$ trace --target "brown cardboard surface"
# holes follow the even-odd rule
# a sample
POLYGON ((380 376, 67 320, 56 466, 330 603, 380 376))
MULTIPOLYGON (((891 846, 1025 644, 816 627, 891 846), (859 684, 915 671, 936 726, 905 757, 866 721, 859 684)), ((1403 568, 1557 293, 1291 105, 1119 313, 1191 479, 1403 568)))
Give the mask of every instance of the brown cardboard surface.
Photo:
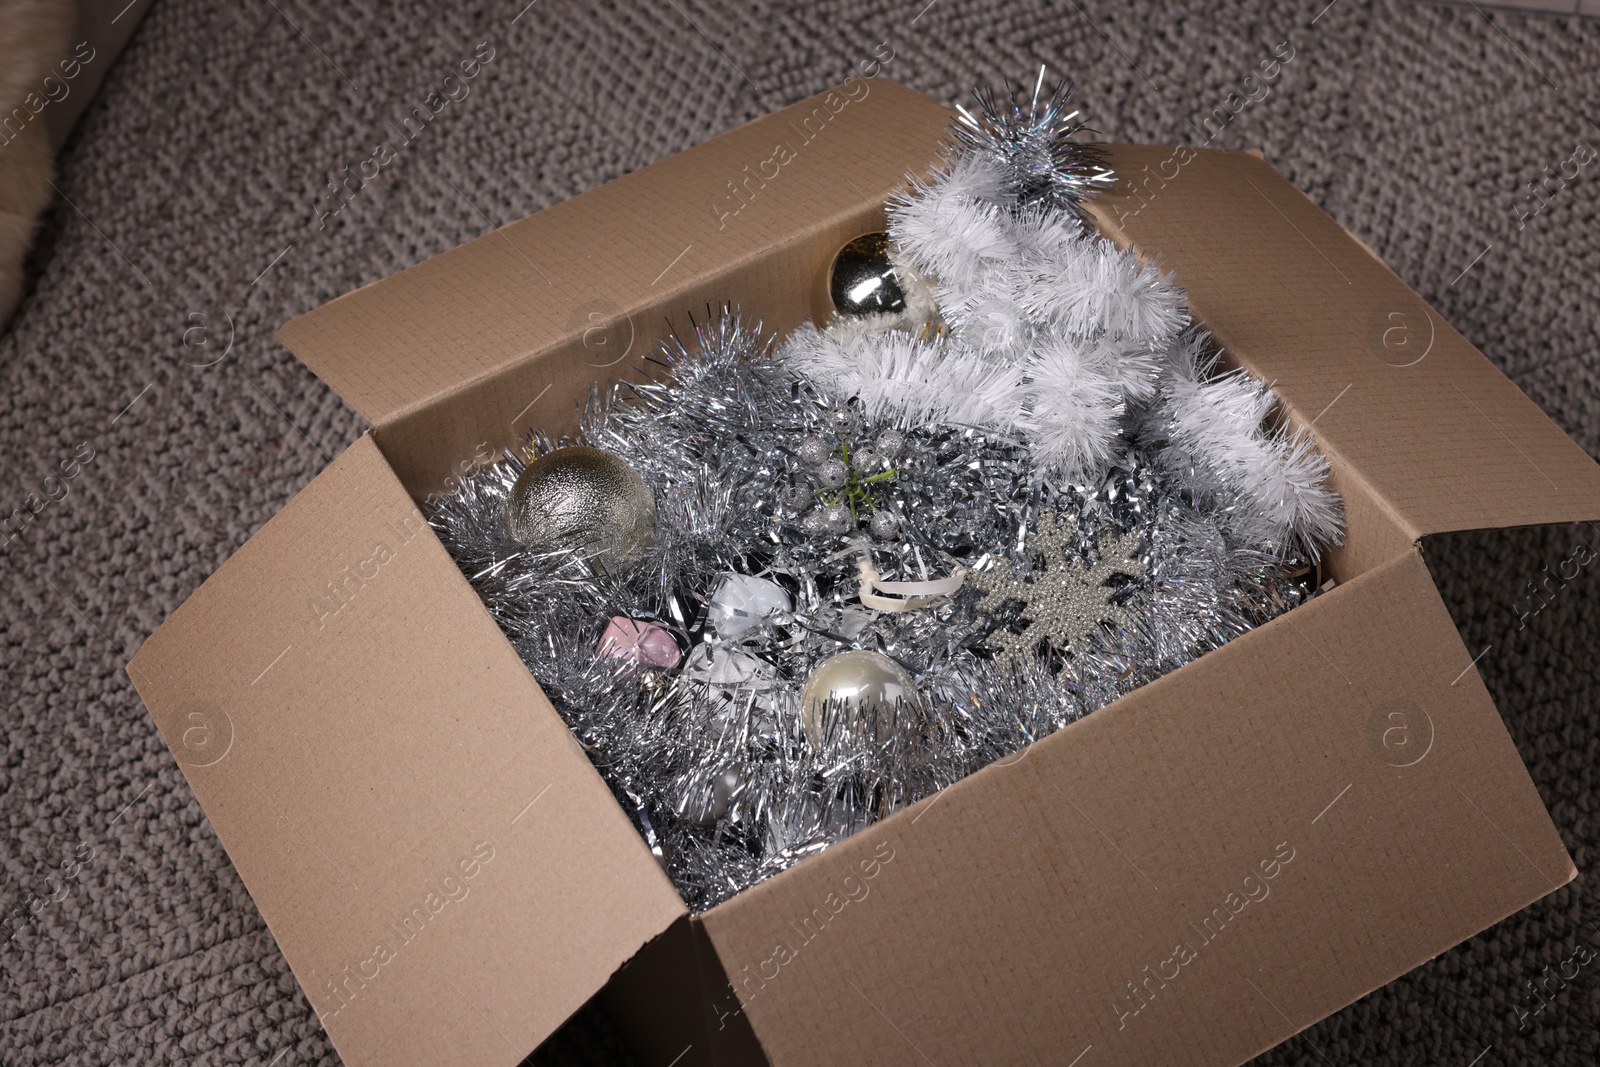
MULTIPOLYGON (((906 170, 930 162, 949 122, 944 108, 923 95, 882 79, 857 79, 507 226, 291 321, 280 330, 281 341, 353 406, 379 427, 452 391, 485 385, 496 434, 512 421, 520 431, 534 424, 518 415, 546 385, 556 384, 567 407, 584 397, 571 387, 648 354, 662 307, 674 314, 724 300, 747 304, 754 315, 786 314, 789 303, 809 299, 813 264, 785 256, 791 245, 826 237, 830 256, 902 181, 906 170), (580 366, 576 378, 525 365, 535 355, 547 360, 568 357, 580 366), (757 260, 776 261, 762 287, 752 290, 741 277, 757 260), (509 371, 520 371, 509 390, 488 383, 509 371)), ((462 439, 458 448, 436 438, 433 453, 449 459, 470 453, 479 441, 462 439)))
POLYGON ((588 760, 424 522, 369 437, 360 439, 266 525, 150 638, 128 666, 132 678, 345 1063, 349 1065, 452 1062, 512 1065, 521 1060, 645 943, 686 912, 680 899, 588 760))
POLYGON ((622 317, 569 336, 564 342, 471 384, 437 403, 400 415, 376 429, 375 437, 403 483, 419 497, 439 490, 455 472, 460 456, 489 455, 520 444, 532 428, 556 435, 575 431, 579 412, 594 388, 618 378, 637 378, 636 367, 672 332, 685 339, 694 335, 689 314, 704 322, 706 306, 724 303, 758 313, 767 329, 786 331, 808 317, 806 285, 851 237, 883 228, 883 211, 879 200, 867 201, 817 224, 784 245, 779 255, 757 255, 734 266, 712 269, 691 287, 671 294, 652 294, 630 305, 622 317), (630 346, 626 360, 606 353, 612 343, 630 346))
POLYGON ((841 1063, 1122 1065, 1240 1063, 1568 881, 1576 873, 1415 549, 1285 616, 705 914, 703 923, 773 1064, 841 1063))
MULTIPOLYGON (((1309 427, 1336 467, 1335 486, 1350 500, 1352 528, 1390 526, 1410 543, 1429 533, 1586 520, 1600 518, 1600 467, 1401 280, 1269 165, 1250 153, 1117 145, 1110 154, 1122 182, 1091 205, 1107 236, 1160 259, 1188 291, 1190 307, 1236 363, 1273 383, 1294 423, 1309 427)), ((1394 544, 1396 539, 1386 531, 1363 542, 1394 544)), ((1342 577, 1361 571, 1345 562, 1342 577)))

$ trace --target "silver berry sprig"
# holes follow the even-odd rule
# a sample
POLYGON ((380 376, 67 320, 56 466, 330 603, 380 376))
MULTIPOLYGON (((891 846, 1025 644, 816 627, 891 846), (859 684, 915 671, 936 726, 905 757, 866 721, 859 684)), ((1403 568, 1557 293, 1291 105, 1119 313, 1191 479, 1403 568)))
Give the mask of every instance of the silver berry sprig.
POLYGON ((814 435, 806 437, 794 451, 817 488, 792 483, 781 503, 818 501, 818 506, 805 513, 801 520, 802 528, 812 535, 845 534, 858 527, 864 516, 872 536, 885 541, 894 538, 900 530, 900 518, 885 505, 880 490, 899 473, 892 463, 906 451, 906 435, 892 428, 880 433, 875 441, 860 445, 852 452, 848 438, 861 431, 861 417, 846 405, 830 413, 828 422, 843 438, 836 450, 822 437, 814 435))

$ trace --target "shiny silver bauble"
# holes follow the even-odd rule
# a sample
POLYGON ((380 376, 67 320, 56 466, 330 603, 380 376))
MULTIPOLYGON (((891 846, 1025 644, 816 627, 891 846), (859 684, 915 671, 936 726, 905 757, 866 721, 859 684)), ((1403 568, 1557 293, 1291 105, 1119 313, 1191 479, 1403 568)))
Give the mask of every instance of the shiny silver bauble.
POLYGON ((801 726, 807 738, 817 745, 848 730, 860 738, 880 742, 887 739, 895 722, 905 722, 920 709, 920 699, 911 673, 890 657, 870 650, 853 650, 831 656, 814 669, 801 692, 801 726))
POLYGON ((638 472, 620 456, 590 446, 572 446, 553 451, 530 462, 516 481, 508 502, 506 518, 510 534, 519 542, 538 551, 577 549, 601 569, 616 570, 636 561, 655 543, 657 516, 653 498, 638 472))
POLYGON ((943 332, 945 327, 937 306, 934 282, 895 253, 886 232, 872 232, 850 240, 840 249, 824 273, 813 299, 813 318, 819 327, 842 324, 871 333, 897 329, 918 336, 932 336, 943 332))
POLYGON ((863 235, 847 242, 836 255, 831 267, 828 280, 828 295, 833 308, 839 315, 848 316, 904 312, 907 306, 907 294, 889 256, 889 241, 887 233, 877 232, 863 235))

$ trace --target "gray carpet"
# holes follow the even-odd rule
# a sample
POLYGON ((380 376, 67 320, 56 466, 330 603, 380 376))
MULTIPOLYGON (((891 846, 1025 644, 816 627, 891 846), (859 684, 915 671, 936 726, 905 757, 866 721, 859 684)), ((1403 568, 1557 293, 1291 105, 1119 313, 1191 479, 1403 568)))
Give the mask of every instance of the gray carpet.
MULTIPOLYGON (((928 2, 718 5, 689 0, 595 10, 549 0, 459 3, 160 0, 63 153, 61 191, 33 262, 34 288, 0 347, 0 514, 11 511, 86 444, 94 455, 2 553, 4 749, 0 759, 0 908, 38 911, 0 950, 0 1060, 7 1064, 205 1063, 297 1066, 338 1062, 261 920, 122 672, 128 654, 188 593, 362 430, 362 422, 272 340, 276 325, 331 298, 534 211, 841 80, 883 40, 896 50, 885 74, 953 103, 977 83, 1030 74, 1041 60, 1080 79, 1090 117, 1113 140, 1176 142, 1286 37, 1298 50, 1269 97, 1243 111, 1217 142, 1257 147, 1441 310, 1592 454, 1600 453, 1600 165, 1591 165, 1520 229, 1517 189, 1600 135, 1591 123, 1600 86, 1600 22, 1401 3, 1161 3, 928 2), (405 112, 484 39, 497 49, 486 74, 324 230, 313 207, 323 178, 369 155, 386 119, 405 112)), ((1260 1064, 1593 1064, 1600 1059, 1600 960, 1517 1029, 1528 983, 1571 956, 1579 937, 1600 944, 1600 896, 1589 873, 1600 832, 1596 808, 1600 682, 1594 578, 1573 582, 1520 632, 1508 607, 1524 582, 1565 557, 1572 531, 1444 538, 1427 549, 1471 645, 1494 645, 1480 665, 1583 876, 1577 882, 1264 1056, 1260 1064)), ((625 1062, 603 1016, 588 1009, 538 1053, 542 1064, 625 1062)))

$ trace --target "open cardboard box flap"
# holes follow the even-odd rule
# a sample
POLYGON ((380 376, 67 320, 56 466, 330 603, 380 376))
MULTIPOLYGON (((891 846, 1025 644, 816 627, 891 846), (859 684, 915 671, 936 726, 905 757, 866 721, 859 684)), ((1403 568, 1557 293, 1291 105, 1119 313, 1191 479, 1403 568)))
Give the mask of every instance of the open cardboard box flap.
MULTIPOLYGON (((824 233, 852 237, 912 169, 926 170, 947 130, 949 113, 937 103, 891 82, 860 80, 760 119, 488 234, 382 281, 345 295, 284 325, 278 336, 306 365, 380 428, 451 393, 500 377, 534 357, 565 350, 595 369, 647 358, 653 345, 634 331, 659 333, 654 308, 680 313, 729 302, 770 321, 808 312, 814 279, 810 262, 796 262, 754 291, 742 280, 751 262, 824 233)), ((543 408, 556 410, 562 397, 548 396, 543 408)), ((519 400, 524 414, 538 387, 519 400)))
MULTIPOLYGON (((1166 263, 1233 361, 1274 382, 1287 412, 1329 455, 1350 516, 1348 546, 1333 553, 1334 592, 712 911, 703 923, 731 980, 770 957, 778 917, 802 920, 875 844, 891 840, 901 857, 847 921, 813 945, 777 979, 808 996, 754 997, 747 1006, 771 1055, 786 1060, 814 1040, 897 1052, 867 1029, 887 1016, 913 1037, 959 1017, 963 989, 999 1021, 1032 1002, 1045 1014, 1011 1021, 1039 1049, 1072 999, 1101 997, 1119 959, 1135 983, 1171 956, 1169 923, 1209 909, 1282 841, 1308 844, 1249 920, 1259 931, 1229 966, 1205 951, 1211 983, 1261 986, 1251 1039, 1217 1024, 1214 1051, 1235 1056, 1284 1036, 1572 877, 1572 868, 1428 578, 1415 543, 1429 532, 1600 518, 1600 470, 1383 265, 1263 162, 1241 153, 1191 152, 1171 178, 1173 149, 1111 147, 1124 185, 1094 205, 1105 232, 1166 263), (1404 768, 1389 759, 1396 710, 1409 736, 1429 719, 1430 756, 1404 768), (950 986, 918 997, 917 978, 935 969, 950 986)), ((950 113, 918 93, 877 80, 802 103, 347 296, 284 326, 282 340, 376 426, 272 520, 150 638, 128 670, 345 1061, 516 1063, 649 940, 684 917, 684 906, 606 787, 417 512, 412 498, 440 489, 462 461, 540 425, 564 430, 592 385, 646 357, 669 315, 730 300, 782 332, 805 320, 818 274, 843 240, 881 225, 883 197, 934 158, 950 113)), ((1205 1008, 1230 1003, 1219 994, 1177 1009, 1187 1035, 1206 1032, 1205 1008)), ((1155 1024, 1125 1047, 1176 1060, 1155 1024)), ((1109 1041, 1104 1005, 1082 1031, 1109 1041)))
POLYGON ((455 1062, 515 1065, 648 941, 687 911, 655 859, 367 436, 360 439, 260 530, 143 645, 128 671, 294 972, 346 1063, 455 1062))
POLYGON ((1090 204, 1099 226, 1111 239, 1161 263, 1187 291, 1190 308, 1224 350, 1226 361, 1272 383, 1292 423, 1308 429, 1332 463, 1351 526, 1350 550, 1333 554, 1335 575, 1346 579, 1396 554, 1426 535, 1455 531, 1600 519, 1600 467, 1509 380, 1377 258, 1268 164, 1249 153, 1118 145, 1110 151, 1120 185, 1090 204))
POLYGON ((516 1063, 687 910, 583 753, 421 517, 411 494, 434 490, 479 448, 484 406, 496 407, 494 445, 513 444, 523 428, 570 417, 606 368, 648 352, 665 325, 655 318, 709 301, 745 303, 792 325, 808 315, 815 268, 844 240, 881 225, 883 200, 912 168, 931 160, 946 129, 945 109, 892 83, 862 83, 746 126, 333 302, 284 326, 283 341, 384 433, 389 452, 365 435, 259 531, 146 642, 128 671, 344 1061, 516 1063), (583 346, 589 329, 637 317, 650 334, 616 354, 583 346), (802 147, 766 184, 751 178, 780 139, 802 147), (795 253, 776 272, 745 269, 777 248, 795 253), (532 367, 544 385, 509 389, 532 367))
MULTIPOLYGON (((508 445, 529 428, 569 423, 594 381, 645 359, 672 315, 727 302, 779 328, 803 320, 826 255, 877 217, 884 197, 933 161, 952 114, 937 102, 889 81, 857 81, 739 128, 331 302, 284 325, 279 337, 296 355, 380 429, 411 423, 384 442, 391 462, 414 493, 437 490, 453 463, 483 445, 481 429, 430 411, 446 393, 477 393, 465 410, 495 427, 490 446, 508 445), (753 273, 753 262, 776 255, 789 265, 753 273)), ((1122 183, 1090 204, 1102 232, 1171 269, 1230 361, 1273 383, 1291 419, 1311 430, 1334 465, 1354 523, 1384 536, 1357 538, 1371 557, 1337 559, 1336 574, 1349 577, 1430 533, 1600 518, 1600 468, 1507 379, 1372 254, 1266 163, 1249 153, 1114 144, 1108 151, 1122 183)))
POLYGON ((1070 1063, 1122 1066, 1241 1063, 1567 882, 1577 874, 1415 548, 1099 711, 716 907, 701 918, 732 985, 713 1010, 712 1032, 744 1010, 772 1063, 987 1063, 1003 1047, 1005 1063, 1070 1063))

